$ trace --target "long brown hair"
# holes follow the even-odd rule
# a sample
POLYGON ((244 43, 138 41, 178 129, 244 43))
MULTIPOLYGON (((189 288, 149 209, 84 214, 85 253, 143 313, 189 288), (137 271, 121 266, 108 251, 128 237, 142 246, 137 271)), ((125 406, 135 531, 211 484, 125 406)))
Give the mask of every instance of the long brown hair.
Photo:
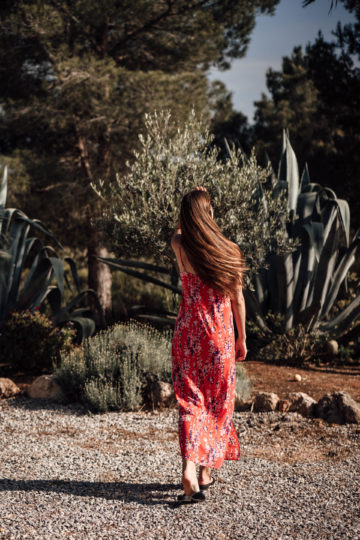
POLYGON ((213 218, 210 195, 206 190, 194 189, 186 194, 182 200, 180 212, 181 242, 189 261, 199 277, 205 282, 224 295, 232 296, 238 286, 243 286, 243 278, 246 268, 241 250, 236 244, 228 240, 223 234, 213 218))

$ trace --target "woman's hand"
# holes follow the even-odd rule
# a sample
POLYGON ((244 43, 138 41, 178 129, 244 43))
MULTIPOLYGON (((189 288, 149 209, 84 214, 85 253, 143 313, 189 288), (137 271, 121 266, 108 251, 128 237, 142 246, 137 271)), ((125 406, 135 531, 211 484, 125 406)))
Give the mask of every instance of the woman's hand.
POLYGON ((204 191, 207 192, 207 189, 205 187, 201 186, 198 186, 194 187, 194 190, 204 191))
POLYGON ((246 357, 247 353, 246 340, 242 338, 238 338, 236 341, 235 348, 235 360, 238 361, 243 361, 246 357))

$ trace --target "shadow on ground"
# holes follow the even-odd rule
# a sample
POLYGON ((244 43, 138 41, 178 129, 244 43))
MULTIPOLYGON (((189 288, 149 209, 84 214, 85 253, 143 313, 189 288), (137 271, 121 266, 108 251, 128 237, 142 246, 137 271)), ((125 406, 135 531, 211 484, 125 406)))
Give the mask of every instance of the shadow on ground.
POLYGON ((58 411, 62 410, 75 415, 76 416, 81 416, 88 415, 93 416, 94 414, 83 405, 75 402, 62 402, 51 399, 37 399, 31 398, 25 395, 19 395, 7 399, 7 404, 9 407, 33 411, 40 410, 54 410, 58 411))
POLYGON ((168 505, 173 506, 175 503, 175 494, 169 492, 177 491, 181 488, 179 484, 167 483, 138 483, 116 482, 94 482, 58 480, 18 480, 6 479, 0 479, 0 491, 23 491, 27 492, 36 491, 62 493, 75 496, 103 498, 110 500, 119 500, 125 502, 134 502, 141 504, 152 506, 157 505, 168 505))

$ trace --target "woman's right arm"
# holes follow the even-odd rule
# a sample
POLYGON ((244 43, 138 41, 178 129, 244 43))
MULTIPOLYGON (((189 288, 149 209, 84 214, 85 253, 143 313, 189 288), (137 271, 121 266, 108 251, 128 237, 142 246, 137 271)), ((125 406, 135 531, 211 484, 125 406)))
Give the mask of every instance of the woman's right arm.
POLYGON ((242 287, 239 287, 234 295, 231 299, 232 310, 234 315, 236 325, 238 332, 238 337, 236 341, 236 360, 240 361, 245 359, 247 353, 246 340, 246 329, 245 325, 246 315, 245 302, 242 290, 242 287))

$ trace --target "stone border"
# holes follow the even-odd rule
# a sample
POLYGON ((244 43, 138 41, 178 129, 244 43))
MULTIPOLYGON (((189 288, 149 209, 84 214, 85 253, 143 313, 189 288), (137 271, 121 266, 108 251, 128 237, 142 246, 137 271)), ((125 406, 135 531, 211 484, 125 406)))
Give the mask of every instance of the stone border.
MULTIPOLYGON (((307 394, 302 392, 290 392, 284 399, 280 399, 276 393, 260 392, 253 399, 244 401, 237 396, 235 402, 235 411, 268 412, 272 411, 287 412, 296 412, 305 417, 315 417, 324 419, 330 423, 341 424, 351 423, 360 424, 360 406, 347 392, 336 392, 324 395, 317 401, 307 394)), ((27 393, 30 398, 37 399, 61 399, 61 389, 53 379, 51 375, 41 375, 33 381, 27 393)), ((154 408, 162 408, 171 406, 175 404, 175 400, 171 384, 157 380, 149 390, 149 403, 154 408)), ((9 398, 22 392, 10 378, 0 378, 0 398, 9 398)))
POLYGON ((321 418, 331 423, 341 424, 350 423, 360 424, 360 406, 347 392, 336 392, 322 396, 317 402, 312 397, 305 393, 301 392, 290 392, 284 399, 280 399, 278 395, 274 393, 264 392, 259 392, 253 399, 245 401, 237 397, 235 404, 235 411, 242 411, 267 412, 273 411, 286 412, 297 412, 305 417, 316 417, 321 418))

